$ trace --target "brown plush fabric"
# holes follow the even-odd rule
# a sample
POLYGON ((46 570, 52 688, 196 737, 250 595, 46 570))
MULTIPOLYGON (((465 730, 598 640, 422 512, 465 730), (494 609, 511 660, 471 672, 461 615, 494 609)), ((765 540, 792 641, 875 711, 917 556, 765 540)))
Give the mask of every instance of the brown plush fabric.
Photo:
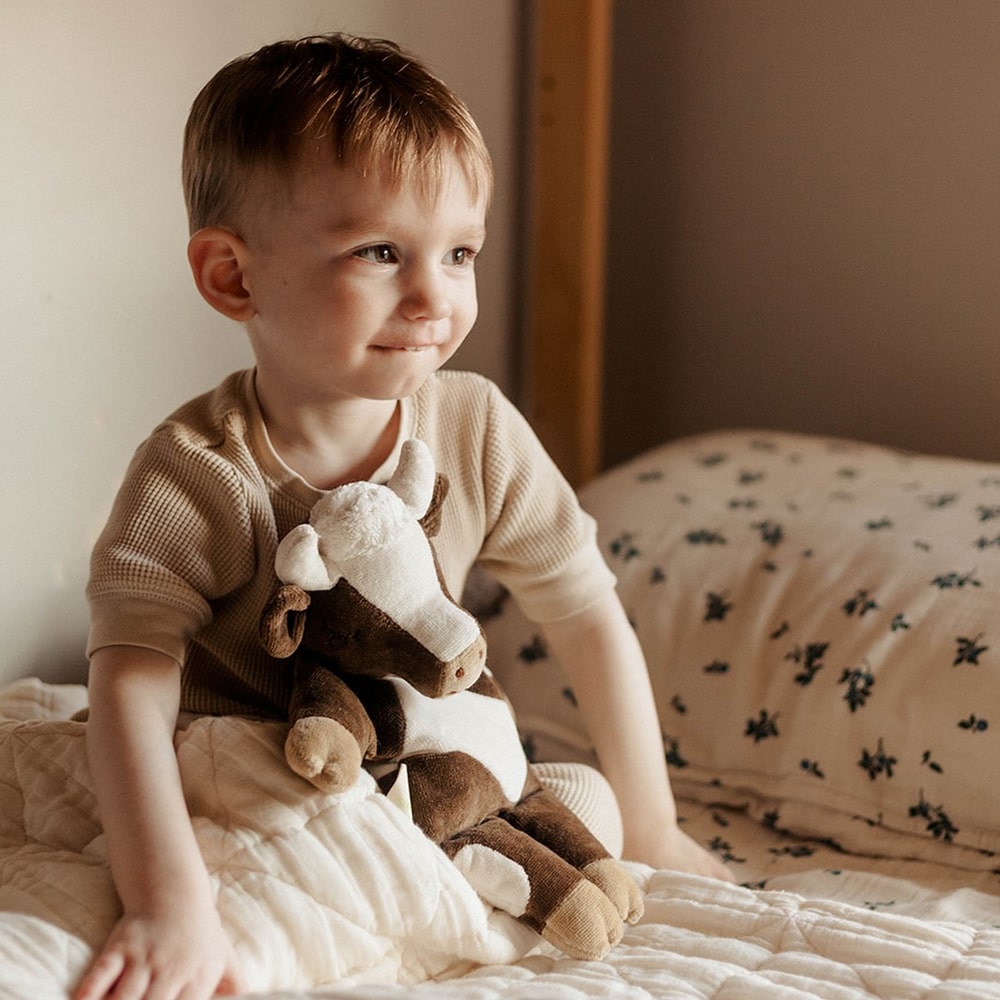
POLYGON ((292 656, 301 643, 305 627, 305 610, 309 607, 311 599, 308 593, 296 585, 283 585, 276 591, 266 607, 260 621, 259 636, 261 644, 266 651, 276 658, 286 658, 292 656))
POLYGON ((415 823, 433 840, 439 843, 476 824, 507 803, 497 780, 482 763, 466 753, 456 751, 447 755, 430 753, 407 757, 406 762, 415 823))

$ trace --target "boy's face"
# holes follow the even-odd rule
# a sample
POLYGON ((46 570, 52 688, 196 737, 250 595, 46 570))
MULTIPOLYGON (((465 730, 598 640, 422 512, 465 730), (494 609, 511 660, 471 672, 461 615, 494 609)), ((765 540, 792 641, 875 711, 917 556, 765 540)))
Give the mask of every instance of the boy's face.
POLYGON ((447 169, 439 189, 426 194, 415 185, 389 186, 377 176, 337 164, 327 152, 306 154, 290 185, 262 192, 245 237, 244 284, 256 312, 246 324, 256 356, 259 378, 267 380, 270 390, 292 394, 298 403, 335 403, 342 399, 398 399, 411 394, 455 353, 478 315, 474 262, 485 238, 485 204, 473 195, 457 162, 447 169))

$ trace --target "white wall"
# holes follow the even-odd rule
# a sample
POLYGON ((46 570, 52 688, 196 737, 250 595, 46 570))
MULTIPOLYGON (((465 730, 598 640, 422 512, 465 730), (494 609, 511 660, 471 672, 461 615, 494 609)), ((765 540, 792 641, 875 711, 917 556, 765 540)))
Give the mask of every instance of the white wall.
POLYGON ((0 682, 31 673, 56 680, 82 678, 86 612, 83 594, 89 554, 133 448, 166 412, 251 360, 241 330, 211 313, 191 286, 185 260, 186 227, 179 181, 180 140, 187 109, 200 86, 227 60, 278 38, 334 29, 390 37, 419 54, 466 98, 487 136, 498 170, 498 191, 481 272, 481 320, 458 362, 486 372, 510 391, 512 354, 507 338, 516 310, 511 252, 515 215, 518 0, 298 0, 293 4, 264 0, 0 0, 0 334, 4 350, 0 418, 3 470, 0 682))

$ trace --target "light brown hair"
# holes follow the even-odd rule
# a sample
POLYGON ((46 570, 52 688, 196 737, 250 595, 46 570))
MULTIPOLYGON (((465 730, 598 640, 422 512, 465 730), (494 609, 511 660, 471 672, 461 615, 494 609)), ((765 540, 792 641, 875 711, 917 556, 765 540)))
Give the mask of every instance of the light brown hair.
POLYGON ((392 185, 414 181, 430 188, 441 179, 449 156, 457 157, 474 196, 490 200, 493 167, 483 137, 464 103, 437 76, 390 41, 358 38, 337 33, 275 43, 226 64, 205 86, 194 100, 185 130, 182 175, 191 232, 214 224, 237 228, 247 193, 264 170, 291 174, 305 142, 327 145, 339 163, 378 172, 392 185))

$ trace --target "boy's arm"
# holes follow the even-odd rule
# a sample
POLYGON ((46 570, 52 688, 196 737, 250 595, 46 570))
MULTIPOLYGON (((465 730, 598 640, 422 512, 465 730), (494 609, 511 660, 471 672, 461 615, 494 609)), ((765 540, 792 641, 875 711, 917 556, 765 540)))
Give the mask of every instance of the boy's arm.
POLYGON ((618 798, 624 821, 624 856, 660 868, 680 870, 733 880, 728 868, 679 830, 652 690, 643 652, 615 591, 610 591, 606 597, 581 613, 543 626, 544 636, 571 683, 602 768, 618 798))
POLYGON ((221 926, 208 877, 194 834, 183 795, 173 742, 180 695, 180 668, 169 656, 145 649, 122 646, 100 649, 92 657, 89 682, 90 714, 87 726, 87 749, 114 880, 125 911, 99 956, 78 987, 74 1000, 95 1000, 106 997, 145 997, 155 989, 155 996, 209 998, 216 992, 236 991, 241 985, 230 946, 221 926))

